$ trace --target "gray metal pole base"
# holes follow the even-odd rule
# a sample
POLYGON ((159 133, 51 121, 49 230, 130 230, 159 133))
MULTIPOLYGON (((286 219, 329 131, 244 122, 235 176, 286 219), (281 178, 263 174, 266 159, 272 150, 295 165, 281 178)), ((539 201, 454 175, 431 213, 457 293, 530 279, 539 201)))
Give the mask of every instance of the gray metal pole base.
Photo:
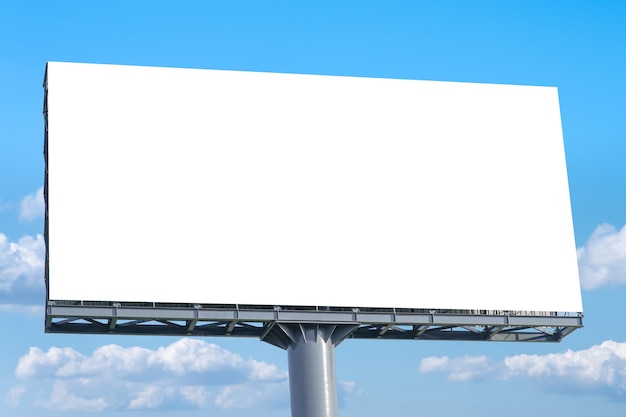
POLYGON ((310 325, 303 327, 301 332, 297 335, 297 341, 289 346, 288 353, 289 375, 292 417, 338 417, 337 388, 335 370, 334 346, 327 329, 322 326, 310 325))
POLYGON ((338 407, 334 352, 335 347, 349 334, 356 328, 351 325, 307 324, 284 324, 278 323, 272 334, 266 341, 288 350, 288 358, 291 402, 292 417, 338 417, 338 407))

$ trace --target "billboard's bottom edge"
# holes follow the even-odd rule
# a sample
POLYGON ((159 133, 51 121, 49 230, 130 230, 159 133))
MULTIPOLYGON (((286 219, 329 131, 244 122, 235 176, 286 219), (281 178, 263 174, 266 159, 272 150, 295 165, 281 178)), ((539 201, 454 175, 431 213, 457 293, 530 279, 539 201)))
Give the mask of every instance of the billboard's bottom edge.
POLYGON ((162 302, 130 301, 126 302, 93 300, 47 300, 48 305, 61 306, 104 307, 129 308, 138 309, 144 308, 175 309, 195 309, 251 311, 298 311, 321 312, 358 312, 389 313, 446 314, 475 315, 542 316, 582 316, 582 312, 549 310, 492 309, 442 308, 433 306, 417 307, 399 307, 341 306, 301 305, 237 304, 209 303, 184 303, 162 302))
POLYGON ((558 342, 576 329, 583 327, 582 313, 574 312, 426 309, 347 307, 240 305, 216 304, 128 303, 90 301, 50 300, 46 306, 45 331, 51 333, 118 334, 137 335, 210 336, 254 337, 282 347, 272 341, 281 339, 281 326, 287 324, 311 324, 349 326, 351 330, 345 338, 360 339, 479 341, 525 341, 558 342))

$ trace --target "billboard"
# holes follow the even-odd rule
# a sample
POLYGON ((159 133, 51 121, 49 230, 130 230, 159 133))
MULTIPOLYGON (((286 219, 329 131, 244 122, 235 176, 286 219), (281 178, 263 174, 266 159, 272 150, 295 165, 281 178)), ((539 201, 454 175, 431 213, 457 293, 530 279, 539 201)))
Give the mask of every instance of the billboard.
POLYGON ((582 312, 582 308, 557 88, 334 76, 48 62, 46 76, 47 141, 46 146, 46 216, 48 300, 61 300, 353 307, 467 309, 582 312))

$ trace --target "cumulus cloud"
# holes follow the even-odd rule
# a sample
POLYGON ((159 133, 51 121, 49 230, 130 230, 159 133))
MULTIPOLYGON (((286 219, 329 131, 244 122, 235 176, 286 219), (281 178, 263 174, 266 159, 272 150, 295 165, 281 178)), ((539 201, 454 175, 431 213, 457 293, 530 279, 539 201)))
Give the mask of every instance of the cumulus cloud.
POLYGON ((184 399, 191 404, 199 408, 206 408, 208 404, 208 401, 211 395, 204 386, 181 386, 180 389, 180 393, 184 399))
POLYGON ((45 250, 45 243, 42 235, 32 236, 24 236, 16 242, 11 242, 7 236, 0 232, 0 292, 11 292, 15 286, 20 285, 32 286, 37 285, 43 286, 45 250))
POLYGON ((581 282, 582 287, 590 290, 605 286, 614 286, 626 283, 626 224, 619 232, 614 226, 607 224, 602 224, 595 229, 584 246, 577 250, 578 260, 581 282))
POLYGON ((248 408, 257 407, 261 405, 270 406, 284 402, 285 397, 284 395, 288 390, 288 381, 276 382, 261 385, 248 383, 236 384, 223 387, 215 399, 215 403, 221 408, 227 409, 240 408, 248 408))
POLYGON ((458 358, 451 358, 445 356, 441 357, 428 357, 423 359, 420 364, 419 371, 423 373, 436 372, 443 372, 447 373, 449 379, 455 381, 466 381, 480 378, 492 372, 494 367, 493 363, 485 356, 465 356, 458 358))
POLYGON ((508 357, 499 363, 490 360, 484 356, 467 356, 459 358, 437 357, 427 357, 422 360, 418 370, 422 373, 444 373, 450 380, 468 381, 486 377, 502 380, 517 378, 526 378, 536 383, 546 390, 574 395, 583 394, 597 394, 605 397, 626 401, 626 342, 605 341, 586 350, 574 351, 570 350, 561 353, 542 355, 519 355, 508 357))
POLYGON ((51 392, 48 399, 35 401, 35 404, 42 408, 50 410, 73 411, 87 411, 89 412, 102 411, 108 408, 109 404, 105 398, 101 396, 93 398, 85 398, 77 395, 68 390, 67 384, 61 381, 55 381, 51 392))
POLYGON ((620 343, 609 340, 585 350, 573 351, 569 350, 563 353, 543 355, 520 355, 505 358, 504 363, 506 369, 505 378, 521 376, 537 380, 554 390, 566 390, 578 392, 598 393, 605 396, 619 398, 626 401, 626 342, 620 343))
POLYGON ((170 387, 164 388, 152 385, 147 385, 142 391, 138 393, 136 397, 131 400, 128 406, 131 409, 153 409, 159 407, 165 399, 172 396, 174 389, 170 387))
POLYGON ((20 220, 31 221, 36 219, 43 218, 45 210, 45 204, 43 194, 43 185, 33 193, 23 198, 20 204, 20 211, 19 218, 20 220))
POLYGON ((43 311, 45 286, 44 281, 45 243, 42 235, 32 236, 24 236, 15 242, 10 240, 6 235, 0 232, 0 312, 13 313, 27 315, 41 315, 43 311))
POLYGON ((45 399, 31 397, 30 402, 42 408, 54 408, 88 411, 132 409, 157 409, 206 408, 213 406, 220 408, 248 408, 283 403, 288 396, 287 372, 280 370, 274 365, 252 359, 246 359, 217 345, 197 339, 185 338, 154 350, 138 347, 125 348, 117 345, 108 345, 97 348, 91 355, 85 355, 71 348, 52 347, 46 351, 32 346, 28 353, 19 359, 15 372, 16 377, 21 381, 22 393, 16 392, 14 397, 27 397, 52 385, 52 390, 45 399), (106 397, 101 396, 102 391, 108 393, 106 397), (56 401, 63 401, 63 408, 56 401))
POLYGON ((52 347, 45 352, 36 347, 31 347, 28 354, 20 358, 15 372, 18 378, 43 377, 59 377, 66 378, 89 377, 96 375, 104 375, 112 377, 131 377, 135 375, 144 375, 149 372, 174 378, 185 376, 186 380, 195 375, 202 375, 203 379, 208 374, 216 374, 229 373, 232 377, 240 380, 263 381, 285 380, 287 376, 286 372, 280 370, 274 365, 252 359, 244 359, 239 354, 228 351, 214 344, 197 339, 181 339, 167 346, 152 350, 140 347, 125 348, 114 344, 97 348, 90 356, 86 356, 69 347, 63 348, 52 347))

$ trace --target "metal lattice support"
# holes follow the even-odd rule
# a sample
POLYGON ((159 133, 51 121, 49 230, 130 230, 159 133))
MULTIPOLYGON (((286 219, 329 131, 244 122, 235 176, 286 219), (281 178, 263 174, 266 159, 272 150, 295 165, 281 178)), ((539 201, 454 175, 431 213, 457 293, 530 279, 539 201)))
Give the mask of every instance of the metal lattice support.
POLYGON ((388 311, 372 309, 318 309, 314 307, 299 309, 259 306, 229 306, 208 308, 201 305, 136 305, 129 303, 110 303, 95 305, 79 302, 58 302, 50 301, 47 306, 45 329, 48 333, 126 334, 141 335, 255 337, 285 349, 289 339, 285 332, 275 331, 276 326, 291 324, 321 324, 348 326, 349 332, 342 337, 361 339, 496 341, 558 342, 569 333, 583 326, 581 313, 559 314, 552 312, 492 312, 427 310, 423 311, 388 311))

